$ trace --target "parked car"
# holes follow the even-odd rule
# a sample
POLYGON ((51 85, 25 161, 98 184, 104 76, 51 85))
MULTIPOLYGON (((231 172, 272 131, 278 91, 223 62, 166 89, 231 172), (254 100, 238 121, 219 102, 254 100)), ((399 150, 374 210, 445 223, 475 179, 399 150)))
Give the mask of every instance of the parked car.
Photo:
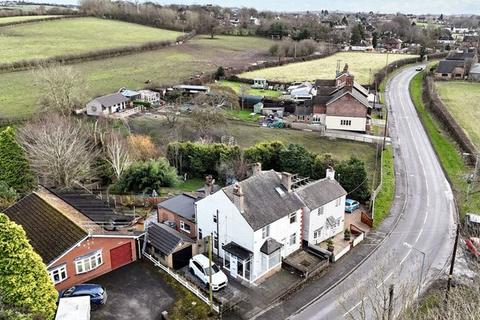
POLYGON ((206 256, 202 254, 198 254, 191 258, 189 264, 189 268, 190 272, 199 278, 205 285, 209 286, 210 274, 211 274, 212 281, 211 286, 213 291, 217 291, 224 287, 228 284, 228 280, 227 276, 223 273, 217 265, 212 262, 211 270, 209 264, 209 260, 206 256))
POLYGON ((89 296, 91 304, 96 305, 102 305, 106 303, 107 299, 107 293, 105 288, 100 285, 96 284, 80 284, 72 287, 62 292, 60 295, 61 298, 68 297, 89 296))
POLYGON ((345 204, 345 212, 350 213, 351 213, 360 207, 360 203, 358 201, 351 199, 346 199, 345 204))
POLYGON ((414 70, 418 71, 422 71, 423 69, 423 67, 418 67, 414 70))

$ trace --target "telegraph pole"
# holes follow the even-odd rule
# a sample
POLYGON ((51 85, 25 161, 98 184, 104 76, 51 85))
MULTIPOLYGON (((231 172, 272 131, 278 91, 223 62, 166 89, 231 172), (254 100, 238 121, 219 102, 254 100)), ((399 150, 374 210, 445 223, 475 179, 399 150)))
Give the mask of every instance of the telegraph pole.
POLYGON ((458 240, 459 238, 460 224, 457 224, 456 236, 455 239, 453 251, 451 261, 450 269, 449 274, 445 299, 446 303, 448 303, 449 293, 449 292, 451 288, 451 283, 453 276, 455 260, 457 250, 458 240))
POLYGON ((213 300, 212 281, 212 243, 213 233, 209 235, 208 242, 208 246, 209 266, 209 294, 210 308, 212 312, 213 310, 213 300))
POLYGON ((388 311, 387 320, 392 320, 393 312, 393 307, 394 289, 394 284, 391 284, 389 288, 389 298, 388 311))

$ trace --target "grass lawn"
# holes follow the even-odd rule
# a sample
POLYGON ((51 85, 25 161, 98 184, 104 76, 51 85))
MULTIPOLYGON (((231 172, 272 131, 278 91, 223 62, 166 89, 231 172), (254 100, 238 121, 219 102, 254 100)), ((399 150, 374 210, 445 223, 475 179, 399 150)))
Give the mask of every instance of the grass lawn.
POLYGON ((11 62, 24 59, 46 58, 52 56, 73 53, 81 53, 101 49, 119 47, 129 45, 138 45, 150 41, 174 40, 182 33, 178 32, 148 27, 136 24, 117 21, 93 18, 75 18, 20 25, 0 29, 0 41, 1 45, 0 62, 11 62))
POLYGON ((199 178, 191 178, 181 182, 177 187, 173 188, 161 188, 160 193, 162 195, 171 193, 176 194, 184 192, 193 192, 203 187, 205 181, 199 178))
MULTIPOLYGON (((335 77, 337 61, 340 60, 342 70, 345 63, 348 63, 350 72, 355 75, 356 81, 362 84, 372 83, 374 74, 387 64, 387 55, 378 53, 340 52, 325 58, 310 61, 291 64, 244 73, 239 76, 249 78, 261 77, 271 80, 289 82, 322 79, 331 79, 335 77)), ((388 54, 388 63, 395 61, 413 57, 413 55, 397 54, 388 54)))
POLYGON ((394 170, 393 151, 391 145, 383 151, 382 156, 382 181, 383 181, 381 190, 378 194, 375 201, 374 226, 375 227, 379 226, 382 221, 389 215, 390 209, 392 205, 395 192, 395 175, 394 170))
POLYGON ((241 93, 241 86, 245 86, 249 89, 244 93, 248 95, 253 95, 269 97, 278 97, 282 95, 282 92, 274 90, 253 89, 250 85, 244 83, 231 81, 221 80, 223 81, 218 81, 217 84, 221 86, 226 86, 232 88, 236 93, 240 95, 241 93))
POLYGON ((236 120, 240 120, 248 122, 252 122, 256 123, 260 120, 260 115, 256 114, 251 114, 254 113, 250 110, 225 110, 225 111, 227 118, 236 120))
POLYGON ((467 176, 474 170, 465 165, 461 154, 456 147, 455 144, 445 131, 443 131, 442 126, 428 111, 422 101, 422 95, 423 89, 422 87, 424 72, 415 76, 410 84, 410 92, 414 103, 420 118, 428 134, 441 163, 451 182, 453 191, 460 209, 460 214, 462 217, 469 212, 477 212, 480 208, 480 192, 472 192, 467 202, 467 189, 468 185, 466 181, 467 176))
POLYGON ((478 124, 478 119, 480 119, 480 83, 469 82, 465 81, 436 81, 436 86, 437 92, 449 111, 466 133, 478 149, 480 146, 480 128, 478 124))
POLYGON ((60 15, 40 15, 38 16, 22 16, 4 17, 0 17, 0 25, 8 23, 23 21, 32 21, 36 20, 41 19, 56 17, 60 17, 60 15))
MULTIPOLYGON (((204 72, 213 72, 221 65, 245 64, 263 55, 271 40, 252 37, 232 37, 224 36, 211 40, 201 36, 190 41, 180 46, 175 46, 153 51, 101 60, 91 61, 72 65, 75 69, 82 73, 89 85, 88 94, 91 98, 116 91, 122 87, 137 89, 145 87, 147 79, 158 86, 178 84, 192 76, 204 72)), ((0 95, 0 117, 27 117, 37 110, 36 102, 40 94, 40 90, 36 82, 33 70, 0 74, 0 87, 3 91, 0 95)))

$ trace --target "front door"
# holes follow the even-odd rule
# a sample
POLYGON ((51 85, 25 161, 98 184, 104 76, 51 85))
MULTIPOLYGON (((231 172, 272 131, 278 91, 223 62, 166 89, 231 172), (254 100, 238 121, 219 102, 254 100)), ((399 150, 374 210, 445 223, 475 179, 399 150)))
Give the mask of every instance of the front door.
POLYGON ((230 264, 230 275, 234 278, 238 277, 237 276, 237 257, 231 255, 230 264))

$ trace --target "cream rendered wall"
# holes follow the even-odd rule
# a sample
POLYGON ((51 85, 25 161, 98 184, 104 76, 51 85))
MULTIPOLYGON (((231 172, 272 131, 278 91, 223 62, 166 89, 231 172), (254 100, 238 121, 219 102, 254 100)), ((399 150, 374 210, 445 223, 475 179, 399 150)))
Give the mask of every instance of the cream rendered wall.
POLYGON ((367 118, 363 117, 349 117, 335 116, 331 116, 327 115, 326 118, 326 129, 335 130, 358 131, 366 131, 367 118), (351 125, 341 125, 341 120, 351 120, 351 125))

